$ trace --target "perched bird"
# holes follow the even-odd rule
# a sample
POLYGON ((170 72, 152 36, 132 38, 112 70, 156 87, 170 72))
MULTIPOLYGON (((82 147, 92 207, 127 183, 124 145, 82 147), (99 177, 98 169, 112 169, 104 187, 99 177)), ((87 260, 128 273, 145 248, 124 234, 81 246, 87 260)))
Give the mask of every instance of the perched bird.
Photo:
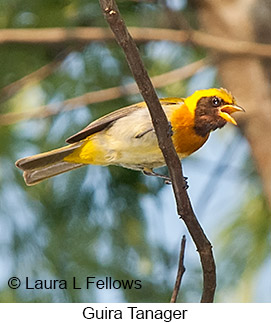
MULTIPOLYGON (((152 170, 166 164, 161 151, 145 101, 119 109, 94 121, 81 131, 65 140, 69 145, 54 150, 18 160, 15 165, 24 171, 24 178, 27 185, 33 185, 58 174, 78 168, 87 164, 100 165, 117 165, 131 169, 142 171, 146 174, 164 178, 152 170)), ((244 111, 229 92, 222 88, 214 89, 200 90, 185 99, 181 98, 171 98, 159 99, 172 128, 172 139, 179 158, 185 158, 200 148, 208 139, 210 132, 222 127, 228 122, 237 125, 231 114, 237 111, 244 111)))

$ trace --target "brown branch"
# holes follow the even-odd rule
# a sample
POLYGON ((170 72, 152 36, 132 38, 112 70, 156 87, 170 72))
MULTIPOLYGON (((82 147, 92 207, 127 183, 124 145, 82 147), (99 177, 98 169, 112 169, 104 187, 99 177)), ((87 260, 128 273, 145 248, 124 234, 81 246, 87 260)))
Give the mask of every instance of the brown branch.
POLYGON ((170 302, 171 303, 175 303, 179 292, 182 279, 184 273, 186 269, 185 270, 184 263, 184 253, 185 251, 186 239, 185 235, 183 235, 181 243, 180 253, 179 258, 179 262, 175 284, 170 302))
MULTIPOLYGON (((25 120, 44 118, 58 114, 61 112, 73 110, 88 104, 103 102, 119 98, 126 95, 135 94, 139 92, 135 82, 127 85, 96 91, 86 93, 83 95, 60 102, 41 106, 32 111, 18 112, 12 112, 4 114, 1 114, 0 122, 0 126, 13 124, 25 120)), ((183 80, 192 76, 200 69, 206 66, 206 59, 202 59, 185 66, 163 74, 155 76, 152 79, 153 83, 156 88, 160 88, 173 83, 183 80)))
MULTIPOLYGON (((203 32, 194 30, 179 30, 156 28, 129 27, 129 31, 135 40, 143 42, 157 40, 155 41, 166 40, 178 43, 189 42, 195 45, 214 50, 216 52, 222 52, 227 54, 266 57, 271 58, 271 44, 258 43, 249 41, 234 40, 229 38, 220 37, 203 32)), ((66 28, 14 29, 4 29, 0 30, 0 44, 29 44, 55 46, 65 46, 72 43, 86 44, 92 41, 98 41, 113 40, 114 36, 109 29, 100 27, 77 27, 75 28, 66 28)))
POLYGON ((211 302, 213 301, 216 284, 216 280, 215 265, 211 245, 200 225, 194 213, 188 196, 185 187, 185 183, 183 177, 181 164, 172 142, 168 122, 148 75, 144 67, 135 43, 128 31, 121 17, 116 4, 114 0, 99 0, 102 9, 106 19, 115 35, 117 41, 122 48, 126 56, 127 61, 141 93, 148 106, 149 110, 157 137, 159 146, 162 152, 169 170, 170 175, 177 205, 177 211, 184 221, 191 235, 199 253, 203 270, 203 290, 201 302, 211 302))

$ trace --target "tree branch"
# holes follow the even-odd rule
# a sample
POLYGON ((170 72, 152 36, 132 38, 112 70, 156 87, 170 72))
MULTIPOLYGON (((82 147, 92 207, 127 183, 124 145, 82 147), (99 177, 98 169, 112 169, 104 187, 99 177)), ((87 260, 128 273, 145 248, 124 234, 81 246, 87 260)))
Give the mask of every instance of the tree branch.
MULTIPOLYGON (((44 118, 59 114, 60 112, 69 111, 79 108, 86 105, 116 99, 128 95, 135 94, 139 92, 138 88, 134 82, 126 85, 96 91, 88 92, 80 96, 65 100, 61 102, 46 105, 38 107, 34 110, 22 112, 13 112, 1 114, 0 122, 0 126, 13 124, 21 121, 33 119, 44 118)), ((160 88, 173 83, 181 81, 194 75, 198 71, 206 66, 206 59, 202 59, 185 66, 163 74, 155 76, 152 79, 153 83, 156 88, 160 88)), ((24 79, 29 79, 27 75, 24 79)), ((21 83, 21 79, 17 82, 21 83)), ((24 82, 23 84, 28 84, 24 82)))
MULTIPOLYGON (((178 43, 189 42, 195 45, 214 50, 216 52, 220 52, 233 55, 238 55, 255 56, 271 58, 271 44, 258 43, 249 41, 235 40, 228 38, 220 37, 200 31, 192 30, 180 30, 157 28, 129 27, 129 31, 135 40, 141 42, 166 40, 178 43)), ((55 46, 65 46, 72 43, 86 44, 92 41, 98 41, 113 40, 114 36, 109 29, 100 27, 78 27, 74 28, 43 28, 33 29, 29 28, 25 29, 0 29, 0 44, 29 44, 55 46)))
POLYGON ((186 238, 185 235, 183 235, 181 243, 180 253, 179 258, 179 262, 175 284, 170 302, 171 303, 175 303, 179 292, 182 278, 185 271, 186 270, 184 266, 184 255, 186 242, 186 238))
POLYGON ((124 51, 128 63, 142 95, 147 104, 158 140, 159 146, 162 152, 169 170, 170 175, 177 205, 177 211, 184 221, 192 237, 200 255, 203 271, 203 290, 201 302, 211 302, 213 301, 216 284, 215 264, 212 252, 212 247, 209 241, 205 235, 194 213, 188 196, 185 187, 185 183, 183 177, 181 164, 174 147, 171 139, 168 121, 158 99, 148 75, 144 67, 137 48, 122 19, 116 4, 114 0, 99 0, 102 9, 105 17, 115 35, 117 41, 124 51))

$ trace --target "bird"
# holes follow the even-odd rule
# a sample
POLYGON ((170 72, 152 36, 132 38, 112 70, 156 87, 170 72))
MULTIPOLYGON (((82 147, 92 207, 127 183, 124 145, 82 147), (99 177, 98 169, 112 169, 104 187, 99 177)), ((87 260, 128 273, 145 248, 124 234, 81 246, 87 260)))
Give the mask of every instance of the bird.
MULTIPOLYGON (((151 175, 168 179, 166 176, 156 173, 154 169, 165 165, 164 157, 158 145, 158 141, 146 103, 144 101, 114 111, 92 122, 82 130, 68 138, 66 146, 36 155, 20 159, 14 164, 22 170, 25 182, 28 186, 37 184, 44 180, 54 176, 89 164, 106 166, 115 165, 142 172, 147 175, 151 175)), ((230 92, 222 88, 209 88, 195 91, 192 95, 185 98, 172 97, 159 99, 171 127, 172 139, 175 149, 180 159, 187 157, 203 146, 212 132, 225 126, 227 122, 237 125, 236 120, 231 116, 235 112, 241 112, 246 111, 237 104, 236 100, 230 92)))

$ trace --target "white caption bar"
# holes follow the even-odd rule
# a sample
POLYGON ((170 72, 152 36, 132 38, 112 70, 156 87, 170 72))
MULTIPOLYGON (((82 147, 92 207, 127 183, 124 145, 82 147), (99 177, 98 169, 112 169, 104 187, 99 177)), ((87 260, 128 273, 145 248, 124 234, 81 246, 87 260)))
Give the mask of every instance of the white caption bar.
POLYGON ((105 322, 109 321, 118 322, 165 322, 187 322, 196 323, 201 322, 216 323, 221 321, 222 319, 228 322, 265 322, 270 316, 271 304, 205 304, 179 303, 175 304, 159 303, 147 303, 141 304, 135 303, 131 304, 127 303, 81 303, 71 304, 65 303, 55 304, 31 304, 27 303, 21 304, 9 304, 0 304, 0 316, 2 321, 11 323, 20 322, 36 323, 61 322, 69 323, 82 322, 105 322))

